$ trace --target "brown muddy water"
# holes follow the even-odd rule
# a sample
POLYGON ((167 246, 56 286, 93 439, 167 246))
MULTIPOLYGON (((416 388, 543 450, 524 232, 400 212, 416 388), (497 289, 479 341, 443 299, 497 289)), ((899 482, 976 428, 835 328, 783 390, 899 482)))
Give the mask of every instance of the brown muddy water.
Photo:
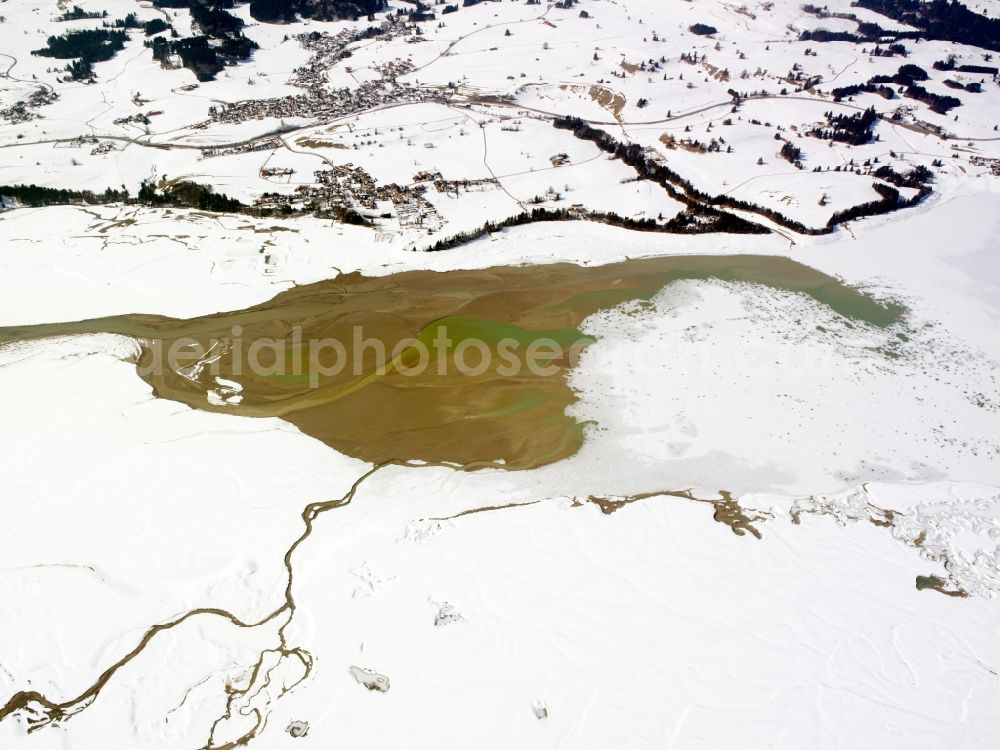
POLYGON ((603 266, 559 264, 435 272, 416 270, 378 278, 352 274, 289 290, 258 306, 185 320, 134 314, 67 323, 0 329, 0 343, 75 334, 113 333, 135 338, 142 348, 136 369, 158 395, 199 409, 255 417, 279 417, 343 453, 376 463, 406 460, 449 463, 471 468, 503 464, 508 469, 528 469, 573 455, 583 443, 583 425, 564 413, 576 397, 566 380, 575 358, 590 341, 578 329, 585 317, 628 300, 648 300, 673 281, 685 279, 743 282, 804 294, 847 318, 884 328, 898 321, 904 313, 799 262, 771 256, 672 256, 631 260, 603 266))

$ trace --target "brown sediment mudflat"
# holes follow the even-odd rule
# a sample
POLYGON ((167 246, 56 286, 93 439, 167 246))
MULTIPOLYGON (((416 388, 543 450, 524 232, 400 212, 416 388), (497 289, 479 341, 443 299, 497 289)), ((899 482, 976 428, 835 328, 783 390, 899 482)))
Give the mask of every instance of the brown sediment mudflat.
POLYGON ((684 279, 712 279, 751 283, 808 295, 843 316, 884 328, 900 320, 902 312, 811 268, 785 258, 765 256, 673 256, 630 260, 602 266, 559 264, 435 272, 415 271, 370 278, 356 273, 289 290, 258 306, 186 320, 135 314, 68 323, 0 329, 0 342, 73 334, 112 333, 133 337, 142 345, 137 370, 158 395, 201 409, 255 417, 281 417, 340 452, 379 464, 404 460, 454 464, 471 469, 490 465, 523 470, 569 457, 583 444, 583 425, 564 413, 576 396, 565 380, 576 356, 590 341, 577 329, 585 317, 628 300, 649 299, 671 282, 684 279))
POLYGON ((626 103, 624 95, 602 86, 596 85, 592 85, 589 91, 590 98, 598 103, 601 107, 606 109, 612 113, 616 119, 621 119, 621 113, 626 103))
POLYGON ((773 519, 772 513, 743 509, 727 490, 719 490, 719 499, 707 499, 696 496, 692 490, 679 490, 657 491, 617 497, 597 496, 589 496, 586 500, 598 506, 605 515, 610 515, 634 503, 661 497, 689 500, 695 502, 709 504, 714 507, 713 517, 716 522, 729 526, 735 535, 743 536, 748 532, 758 539, 762 539, 762 534, 754 524, 758 522, 773 519))

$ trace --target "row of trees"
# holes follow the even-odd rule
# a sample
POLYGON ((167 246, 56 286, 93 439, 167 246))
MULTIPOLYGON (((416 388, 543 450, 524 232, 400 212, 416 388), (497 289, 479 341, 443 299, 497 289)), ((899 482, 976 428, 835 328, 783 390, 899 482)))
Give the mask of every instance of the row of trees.
POLYGON ((667 167, 648 160, 640 145, 620 143, 605 131, 594 128, 578 117, 557 117, 553 123, 556 128, 570 130, 578 138, 591 141, 606 153, 612 154, 636 170, 640 177, 656 182, 673 198, 686 206, 689 214, 698 217, 697 222, 703 231, 713 231, 746 234, 759 234, 768 232, 763 227, 735 215, 717 210, 711 205, 716 199, 698 191, 693 185, 667 167))
POLYGON ((961 100, 953 96, 936 94, 928 91, 923 87, 916 84, 912 84, 903 91, 905 96, 927 104, 930 109, 939 114, 945 114, 951 109, 961 106, 961 100))
POLYGON ((929 74, 919 66, 908 64, 901 66, 893 76, 881 75, 872 76, 867 83, 832 89, 835 102, 862 92, 877 93, 888 99, 894 98, 895 94, 886 84, 894 84, 903 88, 904 96, 926 103, 932 111, 943 114, 956 107, 961 106, 962 102, 956 97, 931 93, 917 83, 929 80, 929 74))
POLYGON ((867 38, 850 32, 842 31, 831 31, 826 29, 804 30, 799 37, 799 41, 812 41, 821 43, 826 42, 840 42, 861 43, 868 40, 867 38))
MULTIPOLYGON (((138 192, 134 197, 123 185, 121 189, 110 188, 98 193, 86 190, 72 190, 20 184, 0 186, 0 197, 10 199, 25 207, 39 207, 57 205, 104 205, 117 203, 150 207, 167 207, 188 208, 221 213, 239 213, 259 218, 272 216, 291 218, 304 215, 314 215, 347 224, 371 226, 371 222, 352 208, 336 205, 322 208, 316 202, 297 209, 286 203, 266 207, 248 205, 215 191, 209 186, 187 181, 180 181, 160 186, 148 181, 141 184, 138 192)), ((263 198, 277 199, 277 194, 264 194, 263 198)))
POLYGON ((35 207, 54 205, 85 204, 95 205, 113 203, 126 202, 130 196, 127 189, 117 190, 109 188, 101 193, 95 193, 87 190, 81 191, 44 187, 33 185, 16 184, 0 186, 0 196, 13 200, 22 206, 35 207))
POLYGON ((220 212, 241 212, 249 209, 246 205, 223 194, 216 193, 208 186, 186 181, 180 181, 159 189, 151 182, 143 182, 134 199, 123 185, 121 190, 110 188, 98 193, 87 190, 72 190, 20 184, 0 186, 0 196, 15 200, 19 205, 31 207, 83 204, 98 205, 114 203, 124 203, 133 205, 183 207, 220 212))
POLYGON ((839 102, 843 100, 857 95, 862 92, 873 93, 880 95, 885 99, 895 99, 895 91, 891 87, 884 85, 876 85, 869 82, 862 84, 857 84, 833 89, 832 94, 835 102, 839 102))
POLYGON ((993 19, 970 10, 966 5, 955 0, 857 0, 856 5, 879 13, 899 22, 917 28, 919 32, 906 32, 896 35, 902 37, 921 37, 971 45, 992 50, 1000 50, 1000 19, 993 19))
MULTIPOLYGON (((577 117, 562 117, 555 120, 554 127, 571 130, 579 138, 592 141, 606 152, 613 153, 635 169, 641 177, 653 180, 665 188, 672 197, 686 204, 692 221, 707 227, 701 216, 724 217, 701 231, 718 231, 740 233, 762 233, 767 231, 763 227, 727 213, 717 211, 715 207, 721 207, 754 213, 801 234, 812 235, 828 234, 841 223, 866 216, 886 213, 918 204, 933 192, 928 183, 933 175, 925 167, 918 167, 906 175, 899 175, 890 169, 886 172, 880 170, 875 175, 892 182, 898 181, 899 187, 920 187, 916 196, 903 201, 897 189, 875 182, 872 187, 882 196, 879 200, 859 205, 833 214, 825 226, 820 228, 811 228, 772 209, 732 198, 727 195, 711 196, 697 189, 689 182, 665 166, 648 161, 638 144, 621 144, 607 133, 593 127, 577 117)), ((860 116, 860 122, 870 122, 872 114, 860 116)))
MULTIPOLYGON (((946 60, 933 62, 934 69, 941 71, 954 71, 985 75, 996 76, 1000 72, 1000 68, 993 66, 970 65, 966 64, 958 65, 954 55, 950 55, 946 60)), ((985 57, 989 58, 992 56, 988 55, 985 57)))
POLYGON ((827 225, 831 229, 839 224, 861 218, 890 213, 905 208, 917 205, 933 192, 930 187, 925 185, 912 198, 903 200, 898 190, 893 187, 879 183, 873 183, 872 188, 882 197, 878 200, 857 205, 834 213, 830 218, 827 225))
POLYGON ((908 172, 904 174, 898 173, 888 165, 884 165, 875 170, 872 175, 884 181, 899 187, 914 188, 921 189, 927 186, 933 179, 933 173, 925 166, 919 165, 908 172))
POLYGON ((266 22, 290 22, 295 20, 296 15, 321 21, 330 21, 342 19, 357 19, 362 16, 369 16, 386 8, 386 0, 250 0, 250 14, 255 20, 266 22))
POLYGON ((889 31, 870 21, 860 21, 854 13, 829 13, 825 9, 812 5, 803 6, 803 10, 824 17, 832 16, 854 20, 858 24, 857 33, 820 29, 803 32, 799 39, 817 41, 844 41, 856 43, 879 40, 889 35, 898 39, 917 39, 922 38, 966 44, 993 50, 1000 50, 1000 19, 993 19, 975 12, 958 0, 856 0, 853 5, 873 11, 916 29, 915 31, 889 31))
POLYGON ((812 229, 771 209, 723 195, 712 196, 698 189, 690 182, 666 166, 648 160, 639 144, 621 144, 607 133, 590 126, 578 117, 564 117, 555 119, 554 127, 572 130, 577 137, 594 142, 601 149, 616 156, 636 170, 640 177, 657 182, 675 199, 685 204, 689 212, 701 217, 700 223, 709 225, 711 231, 752 234, 767 233, 766 229, 731 213, 719 211, 717 207, 746 211, 763 216, 782 226, 803 234, 821 234, 827 231, 812 229))
MULTIPOLYGON (((704 223, 696 215, 683 213, 665 223, 661 223, 651 218, 637 220, 611 212, 597 212, 574 209, 553 209, 539 207, 527 212, 523 212, 503 220, 486 222, 476 229, 460 233, 437 241, 426 250, 434 252, 453 248, 507 228, 543 221, 567 221, 588 220, 636 231, 685 234, 696 234, 719 231, 704 223)), ((758 227, 762 233, 767 231, 758 227)))
POLYGON ((79 6, 75 5, 70 9, 56 17, 56 21, 65 21, 106 18, 108 14, 106 10, 96 11, 86 11, 79 6))

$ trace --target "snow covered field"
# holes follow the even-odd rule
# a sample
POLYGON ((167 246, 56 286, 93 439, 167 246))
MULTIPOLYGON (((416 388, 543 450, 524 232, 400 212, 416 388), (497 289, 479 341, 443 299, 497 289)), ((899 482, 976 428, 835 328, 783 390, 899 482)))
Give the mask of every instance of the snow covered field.
MULTIPOLYGON (((795 256, 907 302, 913 327, 934 326, 900 363, 865 351, 879 344, 794 296, 707 282, 672 285, 639 317, 625 309, 596 316, 586 329, 599 337, 574 376, 580 418, 597 422, 580 455, 533 472, 472 474, 429 468, 388 468, 370 479, 348 507, 329 511, 296 558, 296 611, 287 637, 317 658, 313 677, 276 705, 265 732, 278 739, 290 719, 310 721, 310 738, 366 736, 389 746, 406 734, 417 748, 453 743, 601 746, 625 726, 634 745, 716 746, 757 736, 766 747, 825 742, 823 724, 850 725, 860 746, 878 747, 902 733, 921 747, 958 735, 972 748, 997 728, 993 599, 952 599, 913 588, 916 575, 948 575, 944 558, 966 588, 987 594, 995 589, 997 474, 996 407, 971 404, 968 393, 995 394, 996 262, 981 259, 996 228, 987 221, 949 245, 948 227, 990 204, 992 196, 957 196, 908 220, 927 246, 917 266, 898 224, 795 249, 795 256), (693 488, 701 498, 732 490, 742 506, 774 515, 756 524, 764 538, 738 537, 712 519, 712 506, 666 496, 630 504, 608 517, 580 499, 693 488), (870 481, 871 505, 895 510, 935 537, 937 560, 911 545, 921 531, 808 516, 792 525, 793 504, 822 492, 845 518, 860 517, 853 491, 870 481), (387 695, 365 692, 346 672, 353 665, 374 668, 393 680, 387 695), (435 629, 434 616, 449 601, 466 619, 435 629), (887 703, 878 719, 860 719, 875 692, 887 703), (933 668, 927 658, 944 641, 949 661, 933 668), (538 503, 442 520, 475 508, 538 503), (540 725, 531 708, 543 700, 551 716, 540 725), (960 723, 959 695, 972 701, 960 723), (889 661, 872 673, 872 654, 889 661), (939 359, 951 347, 952 372, 939 359)), ((67 696, 86 687, 96 671, 129 651, 145 628, 201 606, 220 607, 251 623, 276 607, 285 584, 284 551, 300 531, 303 503, 340 497, 366 469, 276 421, 200 413, 152 398, 119 353, 129 342, 110 338, 24 344, 4 352, 4 477, 18 522, 4 536, 4 595, 21 603, 5 617, 3 664, 11 684, 67 696)), ((11 273, 5 273, 4 324, 79 318, 135 309, 186 316, 261 301, 290 282, 320 277, 335 265, 378 273, 429 264, 440 269, 548 258, 599 262, 634 254, 678 251, 672 240, 577 224, 529 226, 446 254, 424 255, 372 245, 359 229, 325 252, 309 252, 274 276, 261 266, 254 245, 215 225, 197 250, 163 238, 151 241, 140 268, 125 264, 150 216, 107 232, 120 242, 54 250, 64 267, 42 277, 55 286, 22 291, 54 258, 26 241, 34 217, 81 215, 75 208, 18 213, 2 223, 11 273)), ((207 717, 221 714, 222 682, 246 679, 245 666, 274 639, 273 627, 242 631, 206 615, 157 637, 157 645, 115 676, 92 706, 59 729, 25 736, 15 723, 3 722, 9 742, 42 747, 53 741, 91 748, 112 726, 127 732, 134 747, 192 747, 204 742, 207 717)), ((775 240, 717 239, 716 252, 783 250, 775 240)), ((219 737, 239 735, 254 723, 249 718, 221 728, 219 737)), ((710 243, 684 241, 684 251, 710 251, 710 243)))
MULTIPOLYGON (((366 28, 367 20, 265 25, 235 7, 260 49, 210 82, 154 61, 137 31, 113 59, 95 64, 96 84, 62 81, 64 61, 31 55, 52 33, 100 26, 100 20, 52 21, 62 6, 11 0, 3 4, 0 110, 49 86, 59 99, 0 120, 0 184, 96 191, 189 179, 249 204, 270 192, 292 201, 336 174, 390 191, 368 208, 367 186, 326 197, 371 218, 370 228, 306 215, 282 218, 136 205, 14 206, 0 210, 0 343, 0 401, 0 747, 48 750, 336 747, 415 748, 988 748, 1000 734, 1000 282, 999 87, 987 76, 939 71, 932 64, 954 53, 959 63, 991 65, 980 49, 943 41, 905 40, 907 58, 872 56, 870 43, 798 41, 802 30, 855 31, 857 22, 807 13, 797 2, 582 1, 571 8, 490 1, 346 45, 351 54, 319 71, 340 114, 305 112, 227 120, 217 114, 241 102, 304 96, 300 71, 316 59, 297 36, 366 28), (190 318, 262 304, 284 290, 356 271, 369 275, 569 262, 587 265, 674 254, 786 256, 907 309, 901 325, 882 329, 842 317, 807 295, 718 279, 675 281, 649 301, 623 303, 588 317, 581 329, 596 339, 568 378, 587 437, 576 456, 529 471, 474 470, 400 462, 377 467, 333 450, 280 419, 201 411, 157 396, 136 374, 137 342, 125 336, 87 335, 21 342, 14 328, 133 313, 190 318), (679 174, 697 190, 755 204, 815 230, 840 211, 877 198, 871 168, 931 169, 933 193, 917 207, 845 223, 826 235, 802 234, 752 212, 739 213, 775 231, 762 235, 641 233, 590 221, 533 222, 435 253, 413 250, 535 208, 571 208, 661 224, 685 212, 686 204, 593 144, 551 124, 560 115, 577 115, 679 174), (905 63, 928 70, 927 91, 958 96, 963 104, 943 115, 912 98, 864 93, 834 103, 830 90, 896 72, 905 63), (831 112, 852 114, 873 105, 881 116, 859 146, 808 135, 831 112), (370 83, 388 98, 346 107, 370 83), (801 149, 801 169, 780 155, 783 140, 801 149), (978 94, 945 86, 944 79, 984 83, 978 94), (695 22, 717 27, 710 37, 690 32, 695 22), (735 106, 729 88, 751 95, 735 106)), ((118 0, 84 0, 84 9, 168 19, 182 36, 193 33, 189 11, 118 0)), ((900 24, 840 0, 823 5, 893 30, 900 24)), ((995 18, 996 2, 966 3, 995 18)))

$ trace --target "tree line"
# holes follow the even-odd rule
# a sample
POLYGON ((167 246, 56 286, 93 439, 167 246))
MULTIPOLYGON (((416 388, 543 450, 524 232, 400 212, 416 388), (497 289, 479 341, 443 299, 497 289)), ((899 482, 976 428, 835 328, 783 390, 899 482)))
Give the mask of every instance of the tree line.
MULTIPOLYGON (((873 183, 873 188, 881 196, 879 200, 859 205, 833 214, 823 228, 811 228, 772 209, 736 199, 726 195, 711 196, 696 188, 688 181, 666 166, 648 160, 639 145, 620 143, 609 134, 591 126, 580 118, 568 116, 555 118, 555 127, 572 131, 576 137, 592 141, 605 152, 614 154, 635 169, 639 176, 657 182, 674 198, 685 204, 691 214, 724 217, 712 231, 758 234, 767 232, 765 228, 734 215, 718 211, 715 207, 721 207, 753 213, 769 219, 779 225, 805 235, 821 235, 831 233, 839 224, 862 217, 886 213, 916 205, 932 193, 929 170, 911 173, 909 178, 920 183, 918 194, 904 201, 896 189, 881 183, 873 183)), ((863 122, 871 119, 869 115, 861 118, 863 122)))
MULTIPOLYGON (((699 234, 718 231, 699 221, 697 216, 691 214, 683 213, 663 224, 651 218, 637 220, 611 212, 599 212, 574 209, 554 209, 538 207, 498 221, 488 221, 476 229, 463 232, 439 240, 427 248, 430 253, 454 248, 507 228, 545 221, 575 221, 586 220, 635 231, 681 234, 699 234)), ((757 227, 756 233, 768 233, 765 229, 756 225, 750 225, 757 227)))
POLYGON ((152 182, 142 182, 137 196, 132 197, 126 188, 118 189, 110 188, 98 193, 87 190, 74 190, 21 184, 0 186, 0 195, 14 200, 22 206, 35 207, 82 204, 97 205, 116 203, 154 207, 183 207, 218 212, 243 212, 249 207, 237 200, 215 192, 208 186, 182 180, 158 189, 152 182))
POLYGON ((903 88, 903 96, 926 103, 932 111, 944 115, 951 109, 961 106, 962 102, 956 97, 931 93, 918 83, 929 80, 929 74, 917 65, 907 64, 902 66, 892 76, 878 75, 871 77, 867 83, 832 89, 831 93, 835 102, 862 92, 877 93, 888 99, 894 98, 895 92, 885 84, 894 84, 903 88))
POLYGON ((916 37, 960 43, 992 50, 1000 50, 1000 19, 993 19, 975 12, 956 0, 856 0, 856 6, 882 14, 896 21, 917 28, 918 32, 893 33, 900 38, 916 37))
POLYGON ((613 154, 635 169, 640 177, 652 180, 663 187, 671 197, 685 204, 690 212, 714 219, 719 227, 714 231, 755 234, 768 232, 762 227, 733 214, 717 210, 716 206, 755 213, 802 234, 822 234, 826 231, 812 229, 771 209, 723 195, 712 196, 698 189, 690 182, 666 166, 647 159, 641 145, 620 143, 604 131, 594 128, 579 118, 573 117, 562 117, 555 120, 554 127, 570 130, 579 138, 592 141, 605 152, 613 154))

